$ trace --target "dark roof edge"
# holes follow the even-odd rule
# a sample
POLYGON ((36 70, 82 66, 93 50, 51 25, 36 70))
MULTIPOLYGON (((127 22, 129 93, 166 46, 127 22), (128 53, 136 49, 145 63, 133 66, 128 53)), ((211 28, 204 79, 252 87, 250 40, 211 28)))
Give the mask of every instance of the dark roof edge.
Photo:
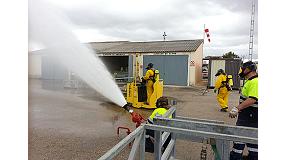
POLYGON ((145 43, 160 42, 172 42, 187 41, 200 41, 204 42, 204 40, 202 39, 192 39, 190 40, 177 40, 163 41, 164 40, 158 41, 111 41, 97 42, 86 42, 87 44, 90 43, 88 44, 97 43, 118 43, 122 42, 123 44, 123 42, 136 43, 145 43))
POLYGON ((117 52, 104 52, 104 51, 102 52, 96 51, 97 54, 112 54, 117 53, 119 54, 124 53, 129 54, 142 53, 146 53, 150 54, 155 53, 163 53, 178 52, 194 52, 197 50, 179 50, 175 51, 154 51, 150 52, 140 51, 134 52, 136 51, 132 52, 125 52, 121 51, 117 52))

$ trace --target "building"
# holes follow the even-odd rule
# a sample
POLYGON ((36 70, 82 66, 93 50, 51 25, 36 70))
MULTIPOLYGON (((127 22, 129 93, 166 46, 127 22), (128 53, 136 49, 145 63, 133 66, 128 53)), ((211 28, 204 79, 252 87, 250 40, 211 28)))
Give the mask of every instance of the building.
MULTIPOLYGON (((136 61, 139 69, 137 73, 142 77, 146 70, 144 69, 150 62, 154 64, 154 67, 160 71, 160 78, 164 80, 164 84, 184 86, 195 85, 201 81, 203 49, 203 39, 198 39, 196 40, 186 40, 164 41, 136 42, 123 41, 107 42, 94 42, 88 43, 96 52, 96 53, 103 61, 111 73, 116 77, 133 77, 136 66, 136 61)), ((40 51, 36 51, 31 53, 29 57, 30 61, 38 65, 32 64, 29 67, 37 67, 41 66, 41 69, 30 68, 29 73, 30 77, 39 77, 43 79, 66 79, 66 73, 55 73, 58 72, 66 72, 66 69, 58 69, 59 65, 52 63, 47 56, 41 56, 41 58, 37 57, 41 55, 40 51), (40 71, 41 75, 34 75, 39 74, 40 71)))

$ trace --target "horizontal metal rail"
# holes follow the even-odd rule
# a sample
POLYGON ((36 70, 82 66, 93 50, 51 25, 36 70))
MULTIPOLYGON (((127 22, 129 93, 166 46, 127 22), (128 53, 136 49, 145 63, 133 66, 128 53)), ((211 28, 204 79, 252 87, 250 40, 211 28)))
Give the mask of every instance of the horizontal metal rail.
POLYGON ((176 116, 176 119, 187 120, 199 122, 205 122, 219 124, 224 124, 224 121, 211 120, 207 119, 192 118, 180 116, 176 116))
POLYGON ((172 127, 156 125, 145 124, 146 129, 162 131, 176 133, 177 138, 179 138, 179 134, 193 136, 211 138, 219 139, 223 140, 236 141, 244 142, 256 144, 258 143, 258 139, 256 138, 241 136, 224 134, 216 133, 201 131, 187 129, 172 127))
POLYGON ((119 77, 117 78, 113 78, 116 80, 121 80, 128 79, 132 79, 134 77, 119 77))
POLYGON ((257 138, 258 133, 258 129, 256 128, 239 126, 235 126, 224 124, 218 124, 205 122, 193 121, 186 120, 180 119, 174 119, 159 117, 155 117, 153 120, 155 124, 158 124, 164 126, 176 127, 185 129, 201 131, 210 132, 220 134, 230 135, 241 136, 246 136, 254 138, 257 138))

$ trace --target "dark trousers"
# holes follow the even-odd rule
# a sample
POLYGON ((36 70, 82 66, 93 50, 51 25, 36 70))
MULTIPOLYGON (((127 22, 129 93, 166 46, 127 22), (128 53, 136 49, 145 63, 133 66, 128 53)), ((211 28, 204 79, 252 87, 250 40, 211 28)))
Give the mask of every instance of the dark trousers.
MULTIPOLYGON (((249 160, 258 160, 258 145, 256 144, 245 143, 239 142, 234 142, 233 148, 231 152, 230 153, 230 160, 242 160, 242 154, 245 147, 246 144, 249 152, 248 157, 249 160)), ((244 126, 257 128, 258 127, 258 123, 256 122, 252 122, 245 120, 239 118, 236 124, 238 126, 244 126)))
MULTIPOLYGON (((147 128, 146 132, 146 136, 149 136, 149 138, 146 138, 145 145, 145 151, 148 152, 153 153, 154 151, 154 141, 153 143, 154 137, 154 131, 152 130, 148 130, 147 128)), ((162 150, 162 154, 171 140, 171 135, 169 135, 163 146, 162 150)), ((163 132, 162 133, 163 135, 163 132)))

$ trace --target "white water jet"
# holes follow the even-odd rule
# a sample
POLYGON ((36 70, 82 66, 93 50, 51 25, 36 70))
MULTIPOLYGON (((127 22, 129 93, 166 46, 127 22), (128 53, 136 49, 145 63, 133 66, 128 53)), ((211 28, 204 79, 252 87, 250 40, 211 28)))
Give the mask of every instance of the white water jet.
POLYGON ((38 0, 29 0, 29 43, 33 41, 34 42, 42 44, 48 52, 49 56, 53 56, 58 60, 66 67, 74 72, 83 80, 94 89, 113 102, 121 107, 127 103, 122 93, 104 64, 95 53, 96 52, 85 45, 81 44, 77 38, 72 32, 70 23, 60 12, 50 5, 42 1, 38 0))

